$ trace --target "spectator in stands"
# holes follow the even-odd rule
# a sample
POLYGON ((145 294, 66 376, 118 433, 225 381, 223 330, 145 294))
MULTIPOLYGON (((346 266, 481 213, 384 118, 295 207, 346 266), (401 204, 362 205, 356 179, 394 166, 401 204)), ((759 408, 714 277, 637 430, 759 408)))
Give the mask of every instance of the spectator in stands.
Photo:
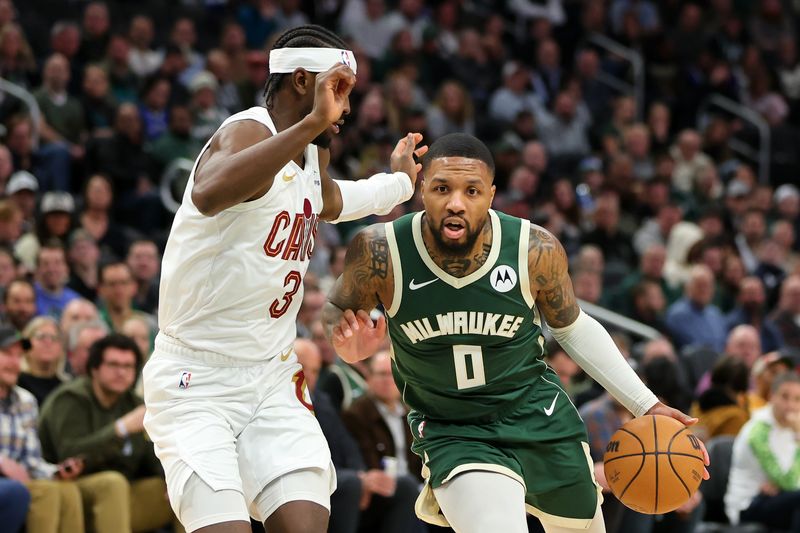
POLYGON ((781 285, 780 290, 780 296, 777 308, 768 317, 777 327, 786 346, 800 349, 800 275, 795 274, 786 278, 781 285))
POLYGON ((13 22, 5 25, 0 31, 0 74, 4 79, 28 89, 31 89, 31 81, 35 78, 37 67, 33 52, 20 26, 13 22))
POLYGON ((736 247, 741 258, 748 273, 755 273, 759 263, 757 255, 759 246, 763 243, 766 235, 766 223, 764 213, 757 209, 750 209, 745 212, 735 238, 736 247))
POLYGON ((369 361, 368 393, 357 400, 342 414, 345 424, 358 443, 368 471, 383 470, 383 479, 376 480, 376 486, 370 486, 366 477, 362 478, 363 487, 362 504, 367 503, 360 520, 359 531, 402 532, 411 531, 418 522, 413 512, 413 504, 419 492, 421 461, 410 449, 411 436, 409 427, 405 420, 407 411, 400 401, 400 395, 392 376, 392 362, 390 352, 384 351, 374 355, 369 361))
POLYGON ((728 335, 725 347, 725 353, 735 356, 742 360, 746 365, 748 369, 751 369, 756 360, 763 354, 758 330, 752 326, 748 325, 741 325, 735 327, 728 335))
POLYGON ((0 246, 11 248, 22 234, 23 219, 21 210, 16 204, 8 200, 0 200, 0 246))
POLYGON ((579 299, 594 304, 599 304, 602 298, 603 284, 602 275, 596 271, 588 270, 580 270, 573 274, 573 280, 575 296, 579 299))
POLYGON ((569 91, 563 90, 556 95, 553 105, 552 112, 542 107, 531 110, 537 116, 537 129, 541 139, 548 150, 550 159, 560 163, 562 168, 568 171, 574 171, 577 167, 579 160, 590 153, 588 131, 591 124, 591 119, 585 106, 579 106, 574 96, 569 91))
MULTIPOLYGON (((69 60, 61 54, 55 53, 48 58, 44 65, 43 72, 43 83, 41 88, 33 92, 42 113, 41 138, 46 143, 58 143, 66 145, 73 159, 82 159, 84 154, 83 142, 86 138, 86 129, 84 111, 79 100, 67 92, 70 79, 70 67, 69 60)), ((68 184, 58 183, 53 185, 56 190, 69 190, 68 184)))
POLYGON ((737 435, 750 416, 749 407, 747 403, 747 393, 749 386, 749 372, 745 362, 733 356, 727 355, 718 360, 711 372, 710 387, 699 396, 696 403, 693 407, 692 415, 699 419, 699 423, 693 430, 700 438, 706 441, 720 435, 737 435))
POLYGON ((43 456, 55 461, 78 453, 86 457, 85 471, 89 473, 104 470, 113 470, 124 475, 129 483, 126 501, 116 518, 122 525, 113 531, 146 531, 160 528, 173 523, 173 515, 165 495, 166 485, 151 443, 145 439, 143 431, 144 404, 132 391, 143 358, 136 344, 125 336, 113 334, 92 344, 87 364, 88 376, 77 379, 56 391, 42 409, 39 427, 43 456))
POLYGON ((787 372, 777 377, 774 382, 770 404, 754 413, 750 421, 743 427, 734 444, 730 474, 725 499, 726 514, 733 525, 743 522, 754 522, 785 530, 797 530, 800 520, 800 481, 796 473, 800 468, 797 435, 800 430, 800 377, 794 372, 787 372))
POLYGON ((448 80, 441 85, 433 105, 428 108, 427 115, 428 133, 431 139, 435 139, 450 133, 461 132, 474 135, 475 131, 474 105, 468 92, 458 81, 448 80))
POLYGON ((90 64, 84 69, 83 76, 81 102, 84 114, 84 120, 87 130, 93 135, 107 135, 111 133, 118 103, 112 94, 108 75, 103 68, 95 64, 90 64))
POLYGON ((36 222, 35 229, 25 234, 16 242, 15 253, 26 266, 31 269, 35 268, 36 257, 43 243, 57 243, 65 247, 72 227, 72 216, 74 212, 74 200, 69 193, 61 191, 51 191, 44 194, 41 201, 39 218, 36 222))
POLYGON ((68 190, 71 182, 71 157, 68 149, 64 144, 53 143, 43 146, 37 147, 34 141, 32 120, 28 115, 20 114, 11 117, 6 124, 5 144, 11 152, 15 170, 25 170, 36 176, 41 190, 68 190))
POLYGON ((673 289, 663 277, 664 266, 666 261, 666 250, 663 245, 653 243, 641 254, 638 269, 632 272, 622 280, 617 288, 608 292, 606 301, 610 307, 624 314, 631 313, 634 307, 635 301, 634 289, 643 282, 650 282, 659 286, 661 290, 661 300, 665 299, 667 304, 674 302, 679 296, 679 292, 673 289))
POLYGON ((748 395, 748 407, 751 412, 764 407, 769 401, 771 397, 772 387, 775 377, 785 372, 791 371, 795 369, 795 364, 793 360, 787 357, 783 356, 778 352, 772 352, 766 354, 755 361, 751 369, 750 376, 751 374, 752 389, 748 395))
MULTIPOLYGON (((136 343, 143 355, 143 365, 148 361, 153 351, 154 333, 155 328, 151 321, 140 315, 135 315, 125 321, 122 328, 121 333, 130 338, 136 343)), ((138 396, 143 398, 143 381, 140 376, 133 390, 138 396)))
POLYGON ((192 95, 191 107, 193 112, 192 128, 191 135, 195 142, 200 145, 205 144, 228 116, 228 112, 217 104, 217 93, 219 85, 214 75, 204 70, 196 74, 189 84, 192 95))
POLYGON ((33 229, 36 205, 36 195, 39 189, 38 181, 35 176, 26 171, 22 170, 12 174, 5 188, 5 193, 11 202, 17 206, 22 214, 24 231, 29 231, 33 229))
POLYGON ((83 15, 82 26, 82 33, 79 54, 80 61, 83 65, 101 61, 105 56, 110 40, 110 17, 107 5, 101 1, 94 1, 86 5, 83 15))
POLYGON ((780 331, 776 325, 765 316, 766 310, 766 297, 763 284, 760 279, 754 276, 748 276, 742 280, 737 300, 737 305, 726 317, 728 331, 739 325, 748 324, 756 328, 760 333, 762 350, 767 353, 776 350, 784 344, 780 331))
POLYGON ((98 262, 100 258, 100 251, 94 238, 85 229, 76 229, 70 236, 68 253, 69 257, 70 275, 68 287, 89 301, 95 301, 97 297, 98 262))
POLYGON ((78 217, 81 228, 94 238, 100 249, 100 255, 102 259, 107 260, 124 257, 128 249, 128 238, 122 227, 117 224, 111 214, 113 199, 111 182, 108 177, 102 174, 95 174, 90 177, 86 184, 84 196, 84 203, 83 210, 78 217))
POLYGON ((145 314, 133 309, 133 299, 136 292, 136 284, 128 264, 121 262, 114 262, 104 265, 100 269, 98 292, 101 301, 100 314, 102 318, 113 331, 121 331, 124 323, 131 317, 145 314))
POLYGON ((59 327, 62 337, 66 339, 72 327, 80 323, 97 321, 99 317, 97 307, 90 301, 86 299, 80 298, 70 301, 65 307, 60 320, 59 327))
POLYGON ((44 315, 59 318, 64 308, 71 300, 80 298, 79 294, 67 287, 69 271, 67 266, 64 248, 59 243, 44 243, 36 257, 36 268, 35 283, 37 315, 44 315))
POLYGON ((191 135, 193 124, 192 113, 188 106, 181 104, 176 104, 170 109, 169 130, 154 141, 147 144, 145 148, 146 152, 153 160, 156 177, 160 176, 170 163, 179 158, 193 159, 202 147, 191 135))
POLYGON ((154 241, 146 239, 133 241, 129 249, 126 260, 136 284, 136 291, 133 306, 137 309, 153 315, 156 311, 158 306, 160 257, 158 248, 154 241))
POLYGON ((528 69, 520 62, 512 61, 505 64, 502 71, 504 83, 502 87, 497 89, 492 95, 489 104, 489 115, 494 119, 509 124, 523 111, 531 112, 536 116, 538 110, 542 107, 542 103, 538 96, 529 88, 530 75, 528 69))
POLYGON ((131 46, 128 58, 128 61, 134 74, 141 79, 145 78, 156 71, 162 63, 163 57, 161 53, 151 48, 155 36, 154 32, 153 21, 149 16, 143 15, 137 15, 131 20, 129 28, 128 36, 131 46))
POLYGON ((10 249, 0 246, 0 312, 5 310, 2 304, 3 296, 12 281, 17 278, 17 261, 10 249))
POLYGON ((719 351, 723 349, 726 337, 727 331, 724 317, 719 309, 711 303, 714 295, 714 279, 710 269, 704 265, 697 265, 691 268, 689 279, 685 287, 685 295, 670 306, 667 311, 666 322, 668 328, 677 348, 694 345, 703 346, 719 351))
POLYGON ((20 374, 18 382, 19 386, 31 392, 36 399, 38 405, 42 406, 46 398, 66 380, 64 369, 65 365, 64 344, 57 322, 51 317, 40 316, 33 319, 21 334, 24 341, 24 371, 20 374))
MULTIPOLYGON (((35 398, 27 391, 17 385, 22 357, 22 349, 20 340, 14 329, 0 327, 0 396, 3 400, 0 412, 0 472, 3 478, 23 483, 30 492, 30 509, 27 515, 27 528, 29 532, 55 533, 71 531, 79 532, 84 530, 84 520, 81 493, 75 483, 69 481, 78 476, 83 468, 83 462, 67 455, 60 464, 51 464, 42 459, 40 443, 36 434, 37 406, 35 398)), ((15 532, 5 522, 2 528, 15 532)))
POLYGON ((611 276, 617 281, 624 278, 635 264, 636 255, 631 244, 631 236, 625 233, 620 227, 620 202, 618 194, 611 191, 607 191, 598 196, 595 203, 595 210, 593 216, 595 227, 592 231, 585 233, 583 239, 583 244, 592 244, 603 250, 605 261, 605 268, 604 277, 606 282, 612 282, 611 276))
POLYGON ((691 193, 702 172, 706 169, 713 166, 713 162, 709 156, 701 151, 702 138, 695 130, 684 130, 679 134, 677 143, 670 150, 670 154, 676 163, 672 177, 673 186, 679 191, 685 193, 691 193))
POLYGON ((4 296, 4 305, 5 309, 4 318, 4 325, 11 325, 19 334, 36 315, 36 295, 34 286, 28 281, 23 279, 18 279, 11 282, 6 289, 4 296))
POLYGON ((89 354, 89 350, 92 344, 108 335, 110 331, 108 327, 105 323, 98 320, 82 322, 73 325, 69 330, 67 344, 67 355, 68 371, 72 377, 80 377, 88 375, 86 366, 89 354))

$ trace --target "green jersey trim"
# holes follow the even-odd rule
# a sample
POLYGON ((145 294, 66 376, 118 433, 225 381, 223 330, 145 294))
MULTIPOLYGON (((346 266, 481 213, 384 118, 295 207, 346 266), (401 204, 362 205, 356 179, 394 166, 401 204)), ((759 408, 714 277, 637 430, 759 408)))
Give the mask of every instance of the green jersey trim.
POLYGON ((398 245, 395 233, 393 222, 385 222, 385 232, 389 249, 390 257, 392 264, 394 280, 394 287, 391 307, 386 310, 389 317, 393 317, 399 309, 401 302, 403 290, 403 284, 402 267, 398 245))
POLYGON ((460 278, 450 275, 439 267, 432 259, 428 253, 423 240, 421 225, 422 216, 424 212, 420 212, 415 215, 412 220, 412 231, 414 242, 420 257, 429 270, 449 285, 457 289, 464 287, 481 278, 492 269, 500 254, 501 242, 501 226, 499 218, 493 209, 489 211, 493 235, 490 254, 485 263, 475 271, 468 275, 460 278))

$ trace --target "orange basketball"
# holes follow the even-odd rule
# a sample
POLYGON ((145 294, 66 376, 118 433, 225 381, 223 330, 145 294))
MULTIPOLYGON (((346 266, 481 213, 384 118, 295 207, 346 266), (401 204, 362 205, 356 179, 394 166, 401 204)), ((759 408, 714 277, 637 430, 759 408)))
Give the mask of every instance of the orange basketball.
POLYGON ((702 449, 699 439, 684 425, 673 418, 660 415, 649 415, 631 420, 613 435, 604 455, 604 470, 607 481, 614 495, 629 508, 645 514, 663 514, 678 508, 696 492, 702 480, 704 466, 702 449))

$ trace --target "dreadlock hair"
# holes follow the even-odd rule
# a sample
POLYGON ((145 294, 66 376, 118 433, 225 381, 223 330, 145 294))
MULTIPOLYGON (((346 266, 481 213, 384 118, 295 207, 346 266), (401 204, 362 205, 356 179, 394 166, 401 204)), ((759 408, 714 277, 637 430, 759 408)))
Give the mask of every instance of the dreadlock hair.
MULTIPOLYGON (((279 36, 272 48, 273 50, 283 48, 336 48, 347 49, 348 45, 339 37, 328 29, 318 25, 304 25, 288 30, 279 36)), ((266 82, 264 92, 265 104, 268 109, 272 109, 272 100, 275 93, 279 88, 283 80, 289 73, 271 73, 266 82)))

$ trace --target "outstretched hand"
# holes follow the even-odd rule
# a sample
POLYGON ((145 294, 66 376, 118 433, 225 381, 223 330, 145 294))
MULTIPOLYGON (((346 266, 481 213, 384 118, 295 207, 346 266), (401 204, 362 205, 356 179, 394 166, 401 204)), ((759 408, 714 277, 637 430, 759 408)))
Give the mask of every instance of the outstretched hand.
POLYGON ((390 157, 390 164, 392 172, 404 172, 410 177, 413 187, 416 181, 417 175, 422 170, 422 165, 414 160, 414 155, 418 158, 423 157, 428 150, 428 145, 416 147, 422 140, 423 136, 419 133, 408 133, 405 137, 399 140, 390 157))
POLYGON ((365 310, 358 310, 356 314, 348 308, 343 314, 338 325, 334 326, 332 330, 332 340, 333 346, 337 353, 349 362, 360 360, 370 356, 375 353, 383 342, 386 334, 386 318, 381 314, 377 321, 373 321, 365 310))
MULTIPOLYGON (((675 419, 687 426, 691 426, 695 424, 699 421, 698 419, 687 415, 679 410, 669 407, 659 401, 644 414, 649 415, 661 415, 670 417, 675 419)), ((703 442, 698 439, 703 455, 704 465, 707 467, 710 463, 708 452, 703 442)), ((704 480, 708 480, 711 476, 705 467, 703 475, 704 480)))

